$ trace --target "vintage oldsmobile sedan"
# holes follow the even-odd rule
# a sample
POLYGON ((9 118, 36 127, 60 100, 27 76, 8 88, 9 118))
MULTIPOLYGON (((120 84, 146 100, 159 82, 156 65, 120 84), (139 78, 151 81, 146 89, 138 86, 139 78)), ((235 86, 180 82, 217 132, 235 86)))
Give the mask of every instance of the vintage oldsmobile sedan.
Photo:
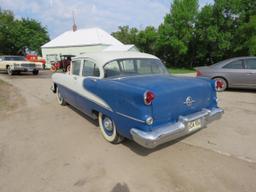
POLYGON ((131 139, 143 146, 147 148, 153 148, 163 143, 176 139, 194 132, 204 127, 212 121, 220 118, 223 114, 223 110, 217 106, 216 88, 214 80, 185 77, 175 77, 168 74, 167 70, 158 58, 152 55, 136 52, 101 52, 99 53, 89 53, 83 56, 77 57, 72 60, 70 72, 65 74, 61 73, 56 73, 52 75, 53 82, 52 91, 56 93, 59 104, 64 105, 68 103, 87 115, 98 120, 101 133, 106 140, 112 143, 119 143, 125 138, 131 139))

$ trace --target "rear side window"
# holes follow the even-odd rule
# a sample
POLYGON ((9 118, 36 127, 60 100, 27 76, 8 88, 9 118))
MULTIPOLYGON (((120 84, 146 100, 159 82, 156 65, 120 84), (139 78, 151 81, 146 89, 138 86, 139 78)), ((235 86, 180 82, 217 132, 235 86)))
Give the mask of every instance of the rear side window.
POLYGON ((83 64, 82 76, 93 76, 98 77, 100 76, 100 72, 99 69, 94 62, 87 60, 85 60, 83 64))
POLYGON ((246 69, 256 69, 256 59, 246 59, 245 61, 245 65, 246 69))
POLYGON ((74 60, 76 61, 72 61, 72 74, 75 75, 79 75, 80 74, 81 60, 74 60))
POLYGON ((237 60, 239 61, 234 61, 227 64, 222 68, 231 69, 243 69, 243 64, 242 60, 237 60))

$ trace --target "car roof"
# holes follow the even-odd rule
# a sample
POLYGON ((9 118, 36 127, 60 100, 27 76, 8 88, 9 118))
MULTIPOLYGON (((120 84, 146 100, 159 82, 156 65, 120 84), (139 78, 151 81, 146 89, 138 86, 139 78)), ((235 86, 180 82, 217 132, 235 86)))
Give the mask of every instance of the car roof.
POLYGON ((121 59, 143 58, 148 59, 158 59, 156 56, 144 53, 133 51, 110 51, 108 52, 99 52, 87 53, 77 57, 73 58, 73 60, 84 58, 90 58, 94 60, 97 64, 102 66, 111 61, 121 59))

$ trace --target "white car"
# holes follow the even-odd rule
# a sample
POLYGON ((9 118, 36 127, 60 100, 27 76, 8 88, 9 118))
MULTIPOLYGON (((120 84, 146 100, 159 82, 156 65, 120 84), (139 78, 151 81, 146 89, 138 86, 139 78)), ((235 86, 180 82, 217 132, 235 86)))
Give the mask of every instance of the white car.
POLYGON ((9 75, 20 74, 20 72, 32 72, 33 75, 38 75, 40 69, 42 69, 42 65, 39 63, 31 62, 26 60, 25 57, 21 56, 17 56, 8 55, 4 56, 0 56, 0 70, 2 71, 6 71, 9 75))

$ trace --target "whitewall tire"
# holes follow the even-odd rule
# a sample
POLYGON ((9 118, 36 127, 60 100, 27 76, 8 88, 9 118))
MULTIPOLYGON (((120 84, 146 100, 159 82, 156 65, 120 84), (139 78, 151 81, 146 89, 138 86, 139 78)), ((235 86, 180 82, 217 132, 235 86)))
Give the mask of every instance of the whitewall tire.
POLYGON ((59 91, 58 87, 56 87, 57 90, 56 91, 57 99, 59 104, 63 106, 67 105, 66 104, 66 103, 63 97, 59 91))
POLYGON ((10 65, 9 67, 8 65, 7 70, 8 75, 12 76, 14 74, 13 69, 12 71, 10 65))
POLYGON ((114 121, 109 117, 101 113, 99 113, 98 117, 100 130, 102 135, 104 138, 106 140, 111 143, 116 144, 120 143, 122 142, 124 138, 120 135, 118 133, 116 129, 116 127, 114 121))

